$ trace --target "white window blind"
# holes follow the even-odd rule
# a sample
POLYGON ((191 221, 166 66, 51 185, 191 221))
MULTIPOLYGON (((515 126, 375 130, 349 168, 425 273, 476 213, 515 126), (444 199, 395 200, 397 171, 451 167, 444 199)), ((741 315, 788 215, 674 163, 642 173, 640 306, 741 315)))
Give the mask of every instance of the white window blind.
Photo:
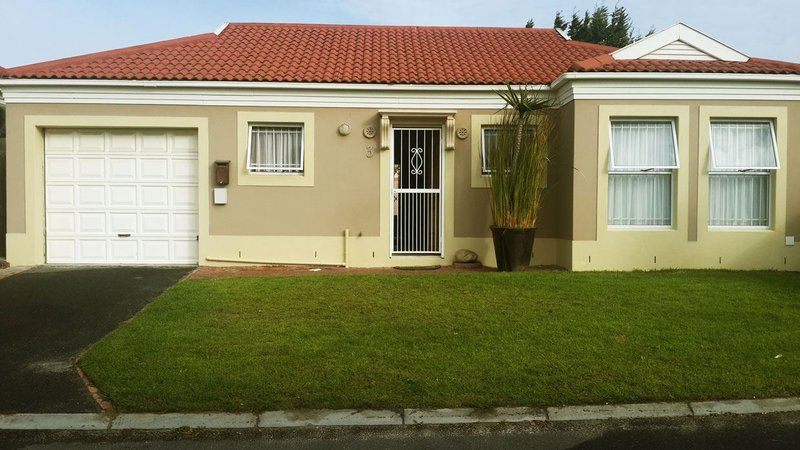
POLYGON ((736 227, 765 227, 769 225, 770 186, 771 178, 769 174, 714 174, 710 175, 709 225, 713 226, 736 227))
POLYGON ((670 226, 672 221, 672 175, 668 173, 654 173, 650 174, 609 174, 609 224, 623 226, 670 226))
POLYGON ((481 160, 481 173, 485 175, 490 174, 489 163, 489 158, 493 149, 496 148, 498 132, 497 127, 485 126, 482 127, 481 160))
POLYGON ((712 170, 772 170, 778 168, 778 159, 773 127, 771 122, 711 122, 711 154, 712 170))
POLYGON ((758 121, 713 121, 711 125, 709 192, 709 226, 726 227, 769 227, 770 221, 772 172, 779 167, 774 129, 772 122, 758 121))
POLYGON ((248 150, 248 168, 249 172, 268 173, 302 173, 304 168, 303 139, 303 126, 299 124, 281 124, 279 125, 251 125, 248 150))
POLYGON ((661 120, 651 121, 625 120, 611 122, 611 138, 608 204, 608 224, 612 226, 648 226, 667 227, 672 225, 673 199, 673 171, 679 165, 674 122, 661 120))
POLYGON ((611 125, 611 170, 678 169, 678 157, 674 125, 672 121, 614 121, 611 125))

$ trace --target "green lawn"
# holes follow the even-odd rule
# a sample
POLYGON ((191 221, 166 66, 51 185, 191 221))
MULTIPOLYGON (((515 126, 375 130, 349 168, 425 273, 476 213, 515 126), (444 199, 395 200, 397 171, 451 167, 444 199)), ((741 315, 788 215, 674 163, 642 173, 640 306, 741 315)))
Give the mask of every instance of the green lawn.
POLYGON ((436 275, 367 275, 242 278, 182 281, 132 320, 94 346, 79 363, 119 411, 254 411, 293 408, 372 408, 543 405, 800 395, 800 274, 768 272, 676 271, 645 273, 576 273, 551 271, 510 274, 488 273, 436 275))

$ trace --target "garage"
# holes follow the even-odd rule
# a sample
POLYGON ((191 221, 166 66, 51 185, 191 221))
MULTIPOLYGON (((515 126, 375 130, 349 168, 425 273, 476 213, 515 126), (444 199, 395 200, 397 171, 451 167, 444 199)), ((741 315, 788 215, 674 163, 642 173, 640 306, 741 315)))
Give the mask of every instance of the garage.
POLYGON ((62 264, 144 264, 157 265, 198 264, 198 150, 196 132, 179 130, 105 130, 45 129, 45 146, 46 262, 62 264))

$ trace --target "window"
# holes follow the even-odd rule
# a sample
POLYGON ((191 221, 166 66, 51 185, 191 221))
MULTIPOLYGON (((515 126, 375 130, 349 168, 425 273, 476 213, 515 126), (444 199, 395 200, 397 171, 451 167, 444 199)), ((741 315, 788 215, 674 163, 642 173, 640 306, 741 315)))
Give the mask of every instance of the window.
POLYGON ((248 172, 259 173, 282 174, 302 174, 304 169, 303 134, 303 124, 250 124, 249 129, 249 137, 247 161, 248 172))
POLYGON ((612 226, 667 227, 672 226, 673 200, 673 171, 678 168, 678 152, 674 121, 670 120, 614 120, 611 124, 611 139, 609 181, 608 224, 612 226))
POLYGON ((491 171, 489 168, 489 158, 492 151, 497 146, 498 131, 497 127, 489 126, 483 126, 481 129, 482 134, 481 149, 481 175, 489 175, 491 171))
POLYGON ((726 227, 768 227, 770 223, 772 172, 779 167, 774 128, 772 121, 712 121, 710 139, 709 208, 709 226, 726 227))

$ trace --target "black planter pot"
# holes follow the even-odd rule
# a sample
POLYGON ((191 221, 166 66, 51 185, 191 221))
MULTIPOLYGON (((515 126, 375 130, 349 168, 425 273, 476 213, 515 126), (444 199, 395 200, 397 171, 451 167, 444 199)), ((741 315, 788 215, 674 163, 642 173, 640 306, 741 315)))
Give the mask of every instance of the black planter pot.
POLYGON ((521 271, 529 268, 532 254, 536 228, 520 229, 506 228, 491 226, 498 271, 502 272, 513 271, 521 271))

